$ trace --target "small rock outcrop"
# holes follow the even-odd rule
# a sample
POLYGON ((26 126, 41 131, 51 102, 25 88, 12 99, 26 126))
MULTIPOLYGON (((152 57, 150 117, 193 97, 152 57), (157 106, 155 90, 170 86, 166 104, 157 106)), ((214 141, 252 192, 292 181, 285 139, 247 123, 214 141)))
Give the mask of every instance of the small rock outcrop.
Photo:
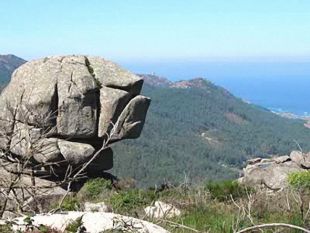
POLYGON ((273 190, 279 190, 287 187, 288 183, 287 178, 289 173, 307 170, 310 169, 310 153, 303 153, 299 151, 292 151, 289 156, 287 155, 272 158, 268 159, 264 158, 257 158, 248 160, 247 166, 243 169, 243 177, 239 178, 239 182, 252 186, 262 185, 266 188, 273 190))
POLYGON ((84 211, 87 212, 112 212, 112 209, 103 202, 96 203, 86 202, 84 204, 84 211))
POLYGON ((149 206, 144 209, 146 216, 152 219, 156 219, 171 218, 181 215, 181 211, 173 205, 165 203, 160 201, 156 201, 154 204, 154 206, 149 206))
MULTIPOLYGON (((143 82, 141 78, 121 68, 117 65, 100 57, 82 56, 53 56, 25 63, 13 72, 10 82, 0 95, 0 174, 10 178, 10 174, 21 174, 25 177, 19 182, 37 183, 52 187, 52 184, 47 184, 42 179, 52 180, 56 179, 61 180, 69 172, 73 172, 89 161, 92 156, 100 150, 100 154, 90 163, 85 172, 91 176, 97 175, 113 167, 113 154, 110 144, 125 139, 131 139, 139 137, 143 127, 150 102, 150 98, 140 95, 143 82), (104 141, 106 146, 101 150, 104 141)), ((1 188, 6 186, 1 180, 1 188)))

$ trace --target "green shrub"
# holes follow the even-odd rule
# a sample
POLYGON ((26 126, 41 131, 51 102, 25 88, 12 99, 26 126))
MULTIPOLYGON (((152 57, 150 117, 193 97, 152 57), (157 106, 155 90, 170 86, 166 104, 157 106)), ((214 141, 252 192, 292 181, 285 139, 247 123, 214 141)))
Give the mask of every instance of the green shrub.
POLYGON ((61 209, 65 211, 76 211, 80 209, 80 203, 76 197, 72 196, 69 196, 65 198, 61 206, 61 209))
POLYGON ((114 211, 125 214, 126 213, 130 213, 134 210, 146 205, 151 204, 152 201, 155 200, 155 193, 150 191, 146 191, 135 189, 132 190, 122 191, 112 196, 109 201, 114 211))
POLYGON ((29 226, 30 225, 32 225, 33 221, 34 221, 30 215, 26 216, 23 220, 24 223, 29 226))
POLYGON ((40 225, 38 228, 39 232, 42 233, 48 233, 52 232, 50 228, 44 225, 40 225))
POLYGON ((77 218, 75 221, 74 221, 69 224, 66 228, 66 232, 71 232, 73 233, 78 232, 79 228, 81 227, 83 223, 82 222, 82 217, 77 218))
POLYGON ((289 185, 295 189, 306 191, 306 190, 310 190, 310 172, 308 171, 304 171, 300 172, 295 172, 291 173, 288 175, 288 179, 289 185))
POLYGON ((233 180, 224 180, 226 181, 209 182, 206 184, 206 188, 210 193, 212 198, 217 199, 220 201, 225 201, 230 199, 231 197, 235 199, 235 198, 239 198, 244 197, 247 193, 248 192, 253 191, 253 190, 245 186, 238 183, 237 181, 233 180))
POLYGON ((107 180, 103 178, 94 178, 96 179, 91 179, 86 182, 80 191, 78 196, 82 199, 89 200, 98 200, 100 195, 106 193, 104 192, 111 191, 112 189, 112 185, 110 180, 107 180))
POLYGON ((3 233, 11 233, 12 231, 11 227, 8 225, 0 225, 0 232, 3 233))

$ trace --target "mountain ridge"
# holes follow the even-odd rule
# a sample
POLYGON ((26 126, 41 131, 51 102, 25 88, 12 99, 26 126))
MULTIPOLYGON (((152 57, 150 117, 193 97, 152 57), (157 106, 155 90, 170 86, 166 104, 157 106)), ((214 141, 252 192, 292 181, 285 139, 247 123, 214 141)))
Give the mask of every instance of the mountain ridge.
POLYGON ((205 88, 209 86, 207 85, 214 85, 212 82, 206 79, 201 77, 197 77, 187 80, 171 81, 168 79, 164 77, 158 76, 154 74, 136 74, 139 76, 143 78, 145 83, 152 86, 160 87, 179 88, 205 88))

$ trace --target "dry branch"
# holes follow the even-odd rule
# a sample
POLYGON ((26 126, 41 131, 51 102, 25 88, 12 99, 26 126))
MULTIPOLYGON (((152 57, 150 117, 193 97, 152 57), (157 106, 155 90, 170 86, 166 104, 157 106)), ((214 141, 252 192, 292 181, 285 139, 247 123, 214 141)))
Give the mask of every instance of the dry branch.
POLYGON ((252 231, 257 229, 272 228, 279 227, 293 229, 299 230, 306 233, 310 233, 310 230, 308 230, 299 226, 294 225, 290 224, 282 223, 268 223, 270 224, 265 224, 257 225, 243 229, 235 233, 239 233, 254 232, 252 231))

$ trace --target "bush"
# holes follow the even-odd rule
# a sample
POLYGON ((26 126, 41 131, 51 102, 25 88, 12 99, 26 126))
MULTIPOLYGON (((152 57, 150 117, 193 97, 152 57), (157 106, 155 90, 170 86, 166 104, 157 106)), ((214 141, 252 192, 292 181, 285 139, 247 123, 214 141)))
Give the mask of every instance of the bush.
POLYGON ((12 231, 11 226, 7 225, 0 225, 0 232, 3 233, 11 233, 12 231))
POLYGON ((135 189, 131 190, 123 191, 112 196, 109 201, 114 211, 124 214, 127 214, 132 212, 132 211, 149 204, 154 200, 156 196, 154 192, 135 189))
POLYGON ((247 192, 254 191, 245 186, 238 183, 237 181, 233 180, 224 180, 226 181, 209 182, 206 184, 206 188, 210 193, 212 198, 217 199, 220 201, 225 201, 231 199, 231 195, 233 199, 238 198, 244 197, 247 193, 247 192))
POLYGON ((289 185, 295 189, 304 191, 308 190, 309 192, 310 188, 310 172, 308 171, 303 171, 301 172, 295 172, 291 173, 288 175, 288 179, 289 185))
POLYGON ((73 232, 71 233, 79 232, 79 228, 81 227, 83 223, 82 222, 82 217, 77 218, 74 222, 73 220, 66 228, 66 232, 73 232))
POLYGON ((72 196, 69 196, 65 198, 62 204, 61 209, 65 211, 76 211, 80 209, 80 203, 76 197, 72 196))
POLYGON ((91 179, 86 182, 78 194, 79 198, 86 200, 98 200, 100 195, 103 194, 108 191, 112 190, 112 185, 110 180, 107 180, 103 178, 94 178, 96 179, 91 179))

